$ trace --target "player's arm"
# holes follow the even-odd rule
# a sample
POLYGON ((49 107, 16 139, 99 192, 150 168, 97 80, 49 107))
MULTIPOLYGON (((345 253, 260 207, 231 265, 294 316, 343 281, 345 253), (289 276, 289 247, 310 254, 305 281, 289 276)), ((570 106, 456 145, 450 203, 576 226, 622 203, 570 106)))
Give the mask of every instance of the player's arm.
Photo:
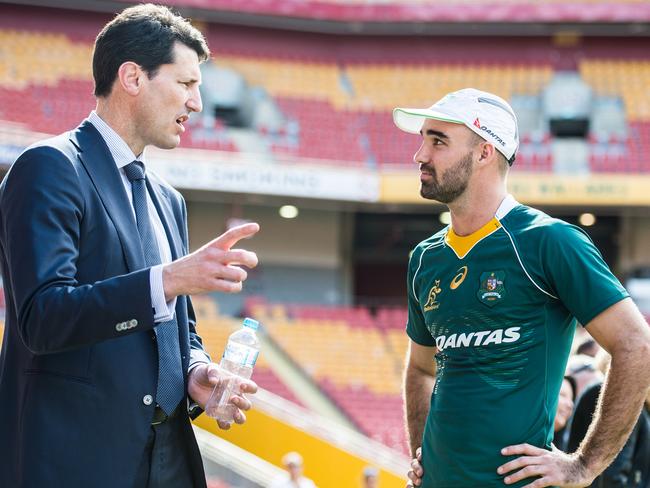
POLYGON ((650 328, 632 300, 627 298, 610 307, 590 322, 585 328, 592 336, 611 356, 611 364, 604 382, 592 422, 583 441, 576 452, 583 465, 593 474, 598 475, 609 465, 625 443, 635 425, 645 400, 650 383, 650 328))
POLYGON ((409 348, 407 352, 404 374, 404 397, 406 422, 410 448, 412 456, 416 458, 416 450, 421 446, 426 419, 429 412, 430 401, 435 381, 435 365, 434 356, 437 351, 436 347, 430 347, 417 344, 414 340, 409 340, 409 348))
POLYGON ((631 299, 627 298, 609 307, 589 322, 585 328, 612 357, 610 368, 601 392, 595 414, 586 436, 575 453, 567 454, 557 451, 550 452, 527 444, 505 447, 501 453, 505 455, 521 455, 518 458, 498 468, 499 474, 512 473, 504 479, 507 485, 525 478, 540 477, 525 487, 538 488, 551 486, 570 487, 587 487, 612 461, 623 446, 635 424, 650 386, 650 377, 647 373, 650 369, 650 329, 631 299))

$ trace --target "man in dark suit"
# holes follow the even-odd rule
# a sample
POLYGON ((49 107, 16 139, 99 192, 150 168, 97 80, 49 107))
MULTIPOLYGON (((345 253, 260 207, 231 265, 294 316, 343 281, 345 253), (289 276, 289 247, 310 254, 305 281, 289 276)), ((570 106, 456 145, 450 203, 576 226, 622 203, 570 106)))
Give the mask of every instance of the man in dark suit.
MULTIPOLYGON (((189 114, 201 111, 199 64, 210 56, 204 37, 185 20, 161 6, 141 5, 124 10, 97 36, 93 61, 97 108, 77 129, 29 147, 16 161, 0 187, 0 254, 7 305, 5 332, 0 359, 0 487, 169 487, 206 486, 201 460, 189 418, 198 414, 221 377, 217 366, 210 361, 195 330, 195 318, 188 294, 216 291, 239 292, 247 273, 239 266, 254 267, 258 261, 254 253, 230 248, 239 240, 257 233, 257 223, 233 228, 189 255, 186 212, 182 196, 148 169, 143 151, 147 144, 169 149, 177 146, 189 114)), ((235 421, 243 424, 250 403, 242 393, 255 393, 256 384, 246 381, 232 401, 238 408, 235 421)))

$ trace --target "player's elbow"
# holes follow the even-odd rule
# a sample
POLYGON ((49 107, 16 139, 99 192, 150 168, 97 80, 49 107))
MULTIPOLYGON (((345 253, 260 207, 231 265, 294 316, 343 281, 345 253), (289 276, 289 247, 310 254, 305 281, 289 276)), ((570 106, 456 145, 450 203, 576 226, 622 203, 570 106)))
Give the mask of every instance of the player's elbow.
MULTIPOLYGON (((639 371, 650 371, 650 337, 646 337, 646 340, 642 342, 639 346, 639 356, 642 363, 641 368, 640 366, 639 371)), ((643 374, 641 375, 645 380, 645 386, 647 390, 650 386, 650 374, 643 374)))
MULTIPOLYGON (((650 332, 644 335, 644 340, 639 341, 638 348, 638 354, 644 363, 642 371, 646 371, 650 370, 650 332)), ((650 382, 650 375, 645 375, 648 379, 649 384, 650 382)))
MULTIPOLYGON (((646 371, 650 370, 650 329, 644 330, 625 341, 621 341, 615 349, 611 351, 612 361, 612 365, 617 364, 626 364, 631 373, 636 375, 640 371, 646 371)), ((650 385, 650 375, 640 375, 645 381, 645 385, 650 385)))
POLYGON ((650 329, 646 325, 640 332, 637 336, 633 342, 633 346, 635 355, 643 361, 644 365, 650 369, 650 329))
POLYGON ((405 387, 407 388, 411 385, 420 385, 423 381, 435 379, 435 367, 426 368, 412 362, 407 362, 404 372, 403 378, 405 387))

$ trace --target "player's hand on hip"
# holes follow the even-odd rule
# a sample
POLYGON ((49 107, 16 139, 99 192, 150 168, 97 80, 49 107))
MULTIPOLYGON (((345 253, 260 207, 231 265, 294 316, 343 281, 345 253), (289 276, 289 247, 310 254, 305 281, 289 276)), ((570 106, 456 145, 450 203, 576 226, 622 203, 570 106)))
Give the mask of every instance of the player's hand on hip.
POLYGON ((422 450, 420 446, 416 450, 416 458, 412 459, 411 464, 411 468, 408 472, 407 477, 408 475, 409 480, 406 486, 408 488, 416 487, 421 485, 423 474, 423 470, 421 465, 422 457, 422 450))
POLYGON ((506 446, 500 453, 509 456, 520 456, 504 464, 497 469, 497 474, 506 475, 504 481, 506 485, 512 484, 531 477, 530 483, 522 488, 562 487, 567 488, 582 488, 590 485, 594 478, 576 455, 564 453, 553 446, 553 450, 549 451, 529 444, 506 446))
POLYGON ((240 249, 231 249, 239 240, 251 237, 259 231, 259 225, 255 223, 248 223, 230 229, 217 238, 209 242, 196 251, 168 264, 163 267, 163 284, 165 297, 168 301, 179 295, 187 295, 204 293, 216 291, 230 293, 236 293, 242 290, 243 281, 247 278, 247 272, 240 267, 254 268, 258 262, 256 253, 240 249))
MULTIPOLYGON (((204 410, 214 388, 227 378, 228 374, 220 368, 218 364, 214 363, 207 364, 199 364, 191 370, 188 380, 188 395, 204 410)), ((258 388, 256 383, 251 380, 240 379, 238 379, 239 385, 239 391, 231 397, 230 402, 237 407, 234 416, 235 423, 242 424, 246 421, 246 416, 243 411, 249 411, 252 405, 250 400, 245 397, 245 394, 252 394, 256 393, 258 388)), ((231 423, 218 421, 219 427, 225 430, 230 428, 231 423)))

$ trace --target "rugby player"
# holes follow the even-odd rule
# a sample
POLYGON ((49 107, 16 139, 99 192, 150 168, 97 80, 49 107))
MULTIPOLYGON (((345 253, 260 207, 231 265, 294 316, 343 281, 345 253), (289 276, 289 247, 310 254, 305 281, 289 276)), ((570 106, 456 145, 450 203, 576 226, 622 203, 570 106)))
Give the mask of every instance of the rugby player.
POLYGON ((396 108, 393 115, 395 124, 404 131, 421 135, 421 144, 413 159, 419 165, 422 197, 447 204, 451 214, 451 224, 418 245, 411 254, 407 276, 409 349, 406 360, 404 390, 407 425, 413 457, 408 485, 434 488, 549 487, 585 487, 605 469, 622 447, 636 421, 650 385, 650 329, 620 282, 615 278, 589 237, 581 229, 517 202, 506 190, 506 176, 514 161, 519 139, 516 116, 508 102, 495 95, 472 88, 450 93, 428 109, 396 108), (569 455, 552 447, 554 417, 577 320, 612 357, 612 362, 590 430, 577 451, 569 455))

